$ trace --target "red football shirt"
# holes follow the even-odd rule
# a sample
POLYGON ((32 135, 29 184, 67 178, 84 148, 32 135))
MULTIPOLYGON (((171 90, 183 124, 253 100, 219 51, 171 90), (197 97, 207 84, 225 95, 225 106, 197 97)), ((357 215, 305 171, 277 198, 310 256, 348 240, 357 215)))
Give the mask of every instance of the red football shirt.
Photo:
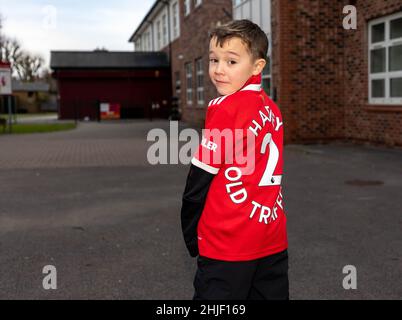
POLYGON ((228 261, 240 261, 253 260, 285 250, 287 246, 286 220, 281 189, 281 182, 283 171, 283 124, 280 110, 261 88, 261 74, 250 78, 241 89, 232 94, 214 99, 208 105, 205 128, 200 146, 192 160, 192 164, 216 175, 212 181, 197 229, 199 252, 201 256, 228 261))

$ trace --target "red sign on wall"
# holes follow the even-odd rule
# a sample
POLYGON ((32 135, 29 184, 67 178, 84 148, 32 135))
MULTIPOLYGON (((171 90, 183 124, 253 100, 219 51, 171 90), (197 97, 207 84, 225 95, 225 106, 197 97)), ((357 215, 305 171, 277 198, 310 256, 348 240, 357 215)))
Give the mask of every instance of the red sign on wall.
POLYGON ((100 104, 101 114, 101 118, 102 120, 111 119, 120 119, 120 108, 121 110, 120 104, 116 103, 102 103, 100 104))

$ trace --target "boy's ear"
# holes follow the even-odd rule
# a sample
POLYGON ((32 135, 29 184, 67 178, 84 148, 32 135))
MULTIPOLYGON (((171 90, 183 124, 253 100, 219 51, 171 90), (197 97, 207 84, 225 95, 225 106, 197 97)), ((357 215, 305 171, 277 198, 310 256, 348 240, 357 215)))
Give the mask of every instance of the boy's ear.
POLYGON ((262 59, 258 59, 254 62, 254 66, 253 75, 257 75, 261 73, 263 70, 266 64, 266 60, 261 58, 262 59))

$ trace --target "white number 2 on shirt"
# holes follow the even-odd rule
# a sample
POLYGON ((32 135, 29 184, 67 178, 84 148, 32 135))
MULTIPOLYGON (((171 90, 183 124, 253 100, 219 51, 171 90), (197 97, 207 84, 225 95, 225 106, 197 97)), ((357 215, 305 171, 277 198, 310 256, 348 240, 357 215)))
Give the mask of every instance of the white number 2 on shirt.
POLYGON ((265 154, 268 144, 269 146, 269 156, 265 170, 263 175, 260 181, 258 186, 269 186, 280 185, 282 176, 280 175, 273 175, 275 169, 277 165, 279 158, 279 152, 278 148, 272 138, 272 133, 267 133, 264 138, 261 147, 261 154, 265 154))

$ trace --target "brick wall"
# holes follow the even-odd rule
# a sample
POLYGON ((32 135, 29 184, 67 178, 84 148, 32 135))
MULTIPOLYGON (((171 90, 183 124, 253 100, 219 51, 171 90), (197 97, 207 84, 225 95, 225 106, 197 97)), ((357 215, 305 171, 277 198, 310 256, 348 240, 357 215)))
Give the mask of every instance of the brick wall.
POLYGON ((174 96, 176 95, 176 83, 175 72, 179 72, 180 76, 182 73, 183 75, 182 64, 178 56, 181 50, 181 39, 180 37, 176 39, 171 43, 171 44, 161 49, 161 51, 165 52, 168 56, 170 61, 171 66, 171 95, 174 96))
POLYGON ((402 145, 402 115, 401 108, 390 107, 367 110, 368 90, 367 24, 368 20, 401 11, 401 0, 381 1, 343 1, 339 0, 317 1, 302 0, 298 1, 286 0, 272 0, 273 85, 277 90, 278 104, 282 111, 285 122, 285 142, 304 142, 343 139, 390 145, 402 145), (354 4, 357 9, 358 21, 357 30, 344 30, 342 24, 344 16, 342 9, 346 4, 354 4))
POLYGON ((209 52, 208 54, 209 44, 208 31, 214 27, 218 21, 224 23, 232 19, 224 13, 223 8, 231 15, 232 13, 232 0, 216 0, 212 1, 204 0, 200 6, 195 9, 192 3, 191 13, 187 16, 184 16, 184 0, 180 2, 180 44, 175 48, 172 59, 173 63, 172 74, 174 75, 175 71, 180 71, 181 77, 181 106, 183 113, 183 120, 191 123, 197 126, 203 126, 205 121, 206 105, 210 100, 218 95, 208 76, 209 52), (196 93, 196 79, 195 60, 201 57, 203 58, 204 81, 204 105, 197 106, 196 93), (189 107, 186 103, 186 80, 184 66, 186 62, 192 62, 193 70, 193 105, 189 107), (182 59, 177 58, 181 55, 182 59))
MULTIPOLYGON (((300 0, 272 0, 272 57, 273 61, 272 68, 273 86, 276 90, 277 103, 281 109, 285 123, 285 143, 303 143, 336 140, 347 140, 383 144, 391 146, 402 145, 402 107, 368 106, 368 60, 367 25, 369 20, 402 11, 401 0, 390 0, 386 2, 379 0, 370 1, 352 0, 324 0, 320 1, 300 0), (344 30, 342 24, 344 18, 343 7, 349 4, 356 5, 358 20, 357 30, 344 30)), ((203 56, 204 73, 205 103, 218 95, 208 77, 208 32, 219 20, 222 24, 231 19, 224 13, 223 8, 232 13, 232 0, 204 1, 199 8, 192 7, 190 15, 184 17, 184 0, 180 1, 181 37, 172 44, 172 80, 175 87, 175 72, 179 71, 181 79, 181 93, 180 97, 184 120, 196 126, 203 126, 205 117, 205 105, 197 106, 195 60, 203 56), (186 102, 186 81, 184 64, 192 61, 193 73, 193 106, 188 106, 186 102)))
POLYGON ((356 1, 358 23, 357 30, 346 33, 345 42, 345 94, 347 98, 345 100, 345 137, 349 139, 358 140, 369 141, 376 144, 384 144, 390 146, 402 146, 402 106, 368 106, 368 24, 370 20, 386 16, 402 11, 402 4, 401 0, 389 0, 387 1, 356 1))
POLYGON ((310 1, 272 0, 273 85, 277 90, 277 102, 282 112, 285 123, 285 142, 303 142, 329 139, 342 137, 344 129, 343 60, 342 2, 338 1, 310 1))

